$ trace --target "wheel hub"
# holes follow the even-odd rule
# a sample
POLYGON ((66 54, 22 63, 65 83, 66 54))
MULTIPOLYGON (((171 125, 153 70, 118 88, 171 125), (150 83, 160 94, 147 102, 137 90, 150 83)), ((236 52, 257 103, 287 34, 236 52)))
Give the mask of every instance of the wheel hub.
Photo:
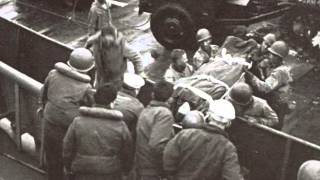
POLYGON ((164 22, 163 31, 165 39, 168 42, 173 42, 179 40, 184 34, 183 29, 181 25, 181 22, 176 18, 167 18, 164 22))

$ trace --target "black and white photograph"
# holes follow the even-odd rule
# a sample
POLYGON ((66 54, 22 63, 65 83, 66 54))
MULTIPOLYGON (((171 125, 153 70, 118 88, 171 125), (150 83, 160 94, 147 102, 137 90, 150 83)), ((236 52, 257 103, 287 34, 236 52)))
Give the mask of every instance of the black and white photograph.
POLYGON ((320 180, 320 0, 0 0, 0 180, 320 180))

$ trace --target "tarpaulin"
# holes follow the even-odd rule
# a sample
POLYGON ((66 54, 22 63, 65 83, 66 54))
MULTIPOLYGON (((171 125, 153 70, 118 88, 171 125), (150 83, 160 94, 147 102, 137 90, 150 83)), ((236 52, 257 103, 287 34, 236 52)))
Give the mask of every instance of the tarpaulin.
POLYGON ((202 74, 209 75, 225 83, 230 86, 231 86, 240 79, 241 75, 242 75, 244 66, 250 66, 250 64, 246 62, 246 57, 257 47, 257 43, 253 40, 248 40, 246 41, 234 36, 228 36, 218 52, 218 54, 214 61, 203 65, 195 73, 195 75, 200 75, 202 74))
POLYGON ((210 103, 214 100, 219 99, 227 93, 229 88, 228 85, 210 76, 204 75, 199 75, 183 78, 177 81, 175 85, 174 90, 172 97, 173 97, 172 108, 174 115, 178 111, 179 107, 187 101, 190 106, 191 110, 197 110, 201 111, 205 113, 208 109, 210 103))

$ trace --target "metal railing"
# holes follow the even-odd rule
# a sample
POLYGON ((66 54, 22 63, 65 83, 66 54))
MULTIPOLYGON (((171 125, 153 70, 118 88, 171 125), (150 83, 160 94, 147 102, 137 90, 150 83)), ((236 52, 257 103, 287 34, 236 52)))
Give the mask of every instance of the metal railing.
MULTIPOLYGON (((0 73, 1 81, 0 85, 2 86, 0 93, 4 93, 8 96, 2 96, 6 98, 0 101, 7 101, 7 103, 12 104, 14 109, 8 110, 14 112, 14 121, 13 121, 15 125, 14 138, 15 143, 17 146, 18 151, 23 151, 22 140, 21 141, 22 129, 21 124, 25 118, 31 118, 39 122, 41 121, 39 118, 38 120, 34 110, 37 108, 37 100, 39 96, 42 85, 41 83, 20 72, 1 61, 0 62, 0 73), (26 114, 33 114, 30 116, 26 116, 26 114), (11 86, 13 88, 13 92, 12 90, 11 86)), ((24 166, 29 168, 34 171, 36 171, 41 174, 45 174, 44 171, 31 164, 26 162, 6 153, 1 152, 2 155, 24 166)))
POLYGON ((0 62, 0 72, 2 76, 4 76, 12 82, 14 83, 14 103, 15 121, 16 129, 15 127, 16 139, 16 143, 19 150, 21 150, 21 116, 22 118, 21 109, 21 88, 31 93, 37 97, 39 96, 40 90, 42 86, 43 85, 39 82, 35 80, 20 72, 6 64, 1 61, 0 62))

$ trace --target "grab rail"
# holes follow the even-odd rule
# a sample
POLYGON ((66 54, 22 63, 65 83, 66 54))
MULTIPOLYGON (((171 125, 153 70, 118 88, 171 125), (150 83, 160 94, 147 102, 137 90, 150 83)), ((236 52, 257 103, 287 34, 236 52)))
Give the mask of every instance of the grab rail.
POLYGON ((12 80, 20 86, 18 87, 21 87, 31 92, 35 95, 38 95, 42 86, 42 83, 39 82, 20 72, 8 65, 1 61, 0 62, 0 73, 5 76, 12 80))

